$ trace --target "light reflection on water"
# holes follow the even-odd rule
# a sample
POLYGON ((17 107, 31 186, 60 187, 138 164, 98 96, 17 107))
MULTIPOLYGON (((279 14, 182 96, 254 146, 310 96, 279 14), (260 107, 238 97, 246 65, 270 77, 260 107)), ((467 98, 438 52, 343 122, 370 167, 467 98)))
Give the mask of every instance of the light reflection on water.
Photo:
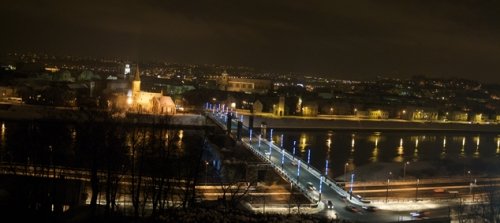
POLYGON ((326 158, 329 160, 329 168, 334 176, 343 174, 344 166, 348 162, 348 169, 353 169, 358 166, 376 162, 396 162, 401 163, 409 161, 411 162, 469 158, 478 159, 500 156, 500 135, 489 133, 464 133, 420 132, 352 132, 346 131, 330 132, 313 131, 309 132, 291 131, 278 133, 285 135, 284 148, 291 151, 293 140, 298 141, 300 150, 296 155, 303 158, 307 158, 307 149, 311 149, 311 161, 312 165, 319 169, 323 169, 326 158))

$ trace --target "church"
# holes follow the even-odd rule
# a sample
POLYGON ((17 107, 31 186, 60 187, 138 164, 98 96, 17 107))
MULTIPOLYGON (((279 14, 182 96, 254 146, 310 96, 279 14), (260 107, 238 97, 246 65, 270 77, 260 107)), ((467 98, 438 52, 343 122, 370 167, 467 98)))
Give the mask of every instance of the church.
POLYGON ((141 91, 141 83, 140 72, 138 66, 137 66, 134 77, 128 86, 130 86, 126 94, 121 93, 117 94, 115 107, 120 110, 124 110, 131 113, 149 114, 168 115, 172 115, 176 113, 176 107, 171 97, 165 96, 161 93, 141 91))

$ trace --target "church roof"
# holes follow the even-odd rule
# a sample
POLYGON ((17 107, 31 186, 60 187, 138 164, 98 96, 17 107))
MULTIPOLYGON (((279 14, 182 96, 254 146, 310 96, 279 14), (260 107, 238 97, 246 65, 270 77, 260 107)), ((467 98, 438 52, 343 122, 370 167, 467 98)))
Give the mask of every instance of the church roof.
POLYGON ((136 71, 134 77, 134 81, 140 81, 140 74, 139 67, 137 64, 136 71))

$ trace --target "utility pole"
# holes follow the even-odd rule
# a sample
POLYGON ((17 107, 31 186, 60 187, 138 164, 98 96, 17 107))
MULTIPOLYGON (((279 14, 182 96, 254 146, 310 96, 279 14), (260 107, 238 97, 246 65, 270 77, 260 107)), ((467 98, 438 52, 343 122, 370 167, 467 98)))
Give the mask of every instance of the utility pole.
POLYGON ((385 200, 386 204, 388 201, 388 197, 389 185, 390 179, 387 179, 387 183, 386 194, 386 202, 385 200))
POLYGON ((418 200, 418 193, 419 179, 417 179, 416 187, 415 202, 419 201, 418 200))

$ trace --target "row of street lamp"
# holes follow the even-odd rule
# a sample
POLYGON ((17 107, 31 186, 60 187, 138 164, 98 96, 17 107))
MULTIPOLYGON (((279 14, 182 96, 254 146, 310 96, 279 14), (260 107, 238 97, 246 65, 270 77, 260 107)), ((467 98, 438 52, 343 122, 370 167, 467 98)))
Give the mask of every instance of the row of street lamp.
MULTIPOLYGON (((328 175, 328 160, 325 160, 325 169, 324 174, 320 175, 319 194, 319 200, 321 200, 322 190, 322 185, 328 175)), ((282 133, 280 137, 281 159, 281 165, 283 170, 285 154, 283 145, 284 139, 283 141, 284 136, 282 133)), ((273 136, 273 130, 271 128, 269 138, 269 159, 271 159, 271 155, 273 142, 272 138, 273 136)), ((386 202, 388 202, 388 195, 392 173, 390 171, 387 179, 386 196, 386 202)), ((350 193, 350 197, 352 200, 352 194, 355 174, 353 172, 351 175, 349 193, 350 193)), ((345 185, 347 182, 347 169, 350 163, 346 162, 344 165, 344 179, 345 185)), ((411 162, 407 161, 403 163, 403 179, 407 178, 406 177, 406 171, 407 167, 411 162)), ((301 164, 301 160, 298 158, 297 173, 297 182, 299 181, 301 164)), ((477 181, 472 182, 471 173, 469 169, 468 173, 470 180, 470 194, 472 194, 472 186, 476 184, 477 181)), ((418 189, 420 181, 421 180, 417 179, 416 184, 415 201, 418 201, 418 189)), ((295 159, 296 145, 296 141, 293 141, 292 155, 292 159, 295 159)), ((307 161, 308 169, 310 165, 311 151, 312 150, 308 149, 307 154, 307 161)), ((258 147, 260 151, 262 137, 260 133, 258 136, 258 147)), ((253 129, 249 129, 249 138, 250 144, 252 141, 253 129)))

